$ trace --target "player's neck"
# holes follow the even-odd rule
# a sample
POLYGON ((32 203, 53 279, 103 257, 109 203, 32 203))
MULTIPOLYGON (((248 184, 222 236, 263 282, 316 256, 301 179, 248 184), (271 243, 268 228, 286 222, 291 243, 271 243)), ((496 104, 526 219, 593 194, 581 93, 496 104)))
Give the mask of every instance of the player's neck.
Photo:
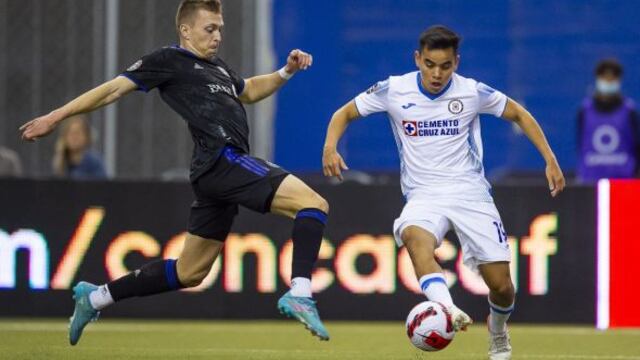
POLYGON ((205 60, 210 60, 212 59, 206 57, 206 55, 202 54, 196 49, 188 43, 186 42, 181 42, 179 46, 179 48, 190 53, 195 57, 205 60))
POLYGON ((444 86, 443 86, 438 90, 437 91, 429 88, 427 81, 426 82, 424 78, 421 73, 420 75, 419 73, 419 81, 421 88, 422 91, 427 93, 431 96, 438 96, 444 93, 448 89, 450 85, 453 80, 453 75, 449 79, 444 86))

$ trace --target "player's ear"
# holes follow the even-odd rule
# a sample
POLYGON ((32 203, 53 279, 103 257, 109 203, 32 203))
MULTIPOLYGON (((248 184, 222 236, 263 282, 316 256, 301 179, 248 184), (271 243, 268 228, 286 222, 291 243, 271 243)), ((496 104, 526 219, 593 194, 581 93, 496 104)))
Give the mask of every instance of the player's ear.
POLYGON ((457 71, 457 69, 460 63, 460 56, 458 53, 456 56, 456 60, 454 68, 454 71, 457 71))
POLYGON ((419 51, 417 50, 415 50, 414 53, 414 57, 415 63, 418 68, 420 68, 421 60, 421 56, 419 51))
POLYGON ((190 35, 189 37, 190 30, 189 26, 186 24, 180 24, 179 29, 180 34, 182 38, 186 40, 190 40, 190 35))

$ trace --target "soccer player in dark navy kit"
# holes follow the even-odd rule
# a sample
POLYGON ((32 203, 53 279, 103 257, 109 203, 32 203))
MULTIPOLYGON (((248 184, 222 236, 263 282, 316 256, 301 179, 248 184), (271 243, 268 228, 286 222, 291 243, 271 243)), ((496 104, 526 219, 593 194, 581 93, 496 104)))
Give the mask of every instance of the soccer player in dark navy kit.
POLYGON ((291 51, 283 68, 271 74, 242 79, 216 55, 221 41, 221 31, 224 24, 220 0, 183 0, 178 8, 176 23, 181 45, 163 48, 143 57, 119 76, 85 93, 57 110, 28 122, 20 128, 24 140, 31 141, 48 134, 63 120, 77 114, 89 112, 116 101, 133 90, 149 91, 157 87, 163 100, 187 122, 194 142, 194 149, 191 168, 191 182, 196 199, 191 208, 187 236, 183 250, 178 259, 159 260, 149 263, 127 275, 101 286, 80 282, 74 288, 75 309, 71 319, 69 336, 71 345, 76 345, 87 322, 97 319, 100 310, 118 301, 135 296, 147 296, 199 285, 209 272, 224 243, 240 205, 262 213, 269 212, 293 218, 293 257, 291 290, 281 297, 277 305, 280 312, 297 319, 322 340, 329 340, 329 335, 321 321, 311 293, 311 274, 318 255, 328 211, 328 203, 299 179, 277 166, 249 155, 248 126, 243 103, 254 103, 272 95, 295 73, 312 65, 312 56, 300 50, 291 51))

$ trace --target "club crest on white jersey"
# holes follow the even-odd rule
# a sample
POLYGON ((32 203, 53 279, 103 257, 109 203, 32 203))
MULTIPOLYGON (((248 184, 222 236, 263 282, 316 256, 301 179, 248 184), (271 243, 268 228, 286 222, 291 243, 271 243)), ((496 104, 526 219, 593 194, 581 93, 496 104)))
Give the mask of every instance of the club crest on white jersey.
POLYGON ((462 112, 464 108, 464 106, 461 100, 457 99, 453 99, 455 100, 451 100, 448 105, 448 110, 453 114, 458 114, 462 112))

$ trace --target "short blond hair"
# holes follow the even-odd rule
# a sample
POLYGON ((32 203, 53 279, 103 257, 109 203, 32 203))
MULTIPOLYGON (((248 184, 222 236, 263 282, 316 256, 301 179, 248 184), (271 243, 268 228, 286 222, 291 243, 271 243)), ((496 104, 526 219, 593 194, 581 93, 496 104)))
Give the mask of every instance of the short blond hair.
POLYGON ((221 0, 182 0, 178 8, 176 16, 176 29, 179 33, 180 29, 180 25, 184 23, 194 15, 198 10, 202 9, 213 12, 217 14, 222 13, 222 5, 221 0))

